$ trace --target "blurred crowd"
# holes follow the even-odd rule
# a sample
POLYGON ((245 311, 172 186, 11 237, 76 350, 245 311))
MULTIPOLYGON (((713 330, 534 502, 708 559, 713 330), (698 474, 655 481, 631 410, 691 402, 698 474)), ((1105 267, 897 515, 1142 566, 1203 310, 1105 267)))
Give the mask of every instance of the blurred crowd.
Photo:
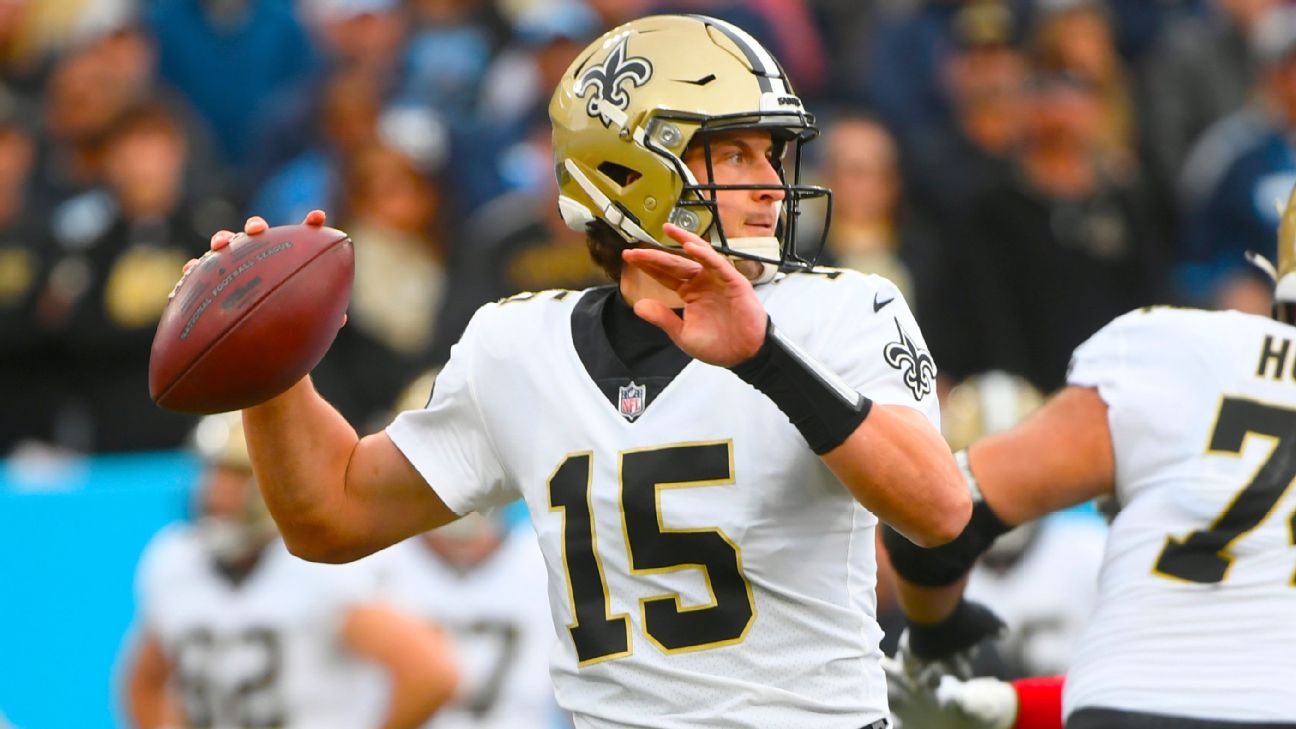
POLYGON ((1059 385, 1072 349, 1116 314, 1153 302, 1268 311, 1270 282, 1243 259, 1248 248, 1273 257, 1276 208, 1296 179, 1296 8, 1283 0, 174 0, 0 0, 0 456, 37 443, 81 453, 167 448, 180 444, 193 422, 154 407, 147 394, 147 362, 155 324, 184 261, 205 251, 211 234, 259 213, 273 225, 295 223, 316 206, 356 240, 357 276, 348 324, 315 374, 317 385, 360 429, 376 429, 406 383, 443 360, 477 305, 520 291, 583 287, 607 282, 557 213, 546 106, 557 80, 580 48, 608 27, 649 12, 700 12, 733 21, 772 49, 821 124, 809 176, 834 190, 832 225, 820 262, 884 274, 901 286, 916 311, 947 387, 979 371, 1007 370, 1047 393, 1059 385))

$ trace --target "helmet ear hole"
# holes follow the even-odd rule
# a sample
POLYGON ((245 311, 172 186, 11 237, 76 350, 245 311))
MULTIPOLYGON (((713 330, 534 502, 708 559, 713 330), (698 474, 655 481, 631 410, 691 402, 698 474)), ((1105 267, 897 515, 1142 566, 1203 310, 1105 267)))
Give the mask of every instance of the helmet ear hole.
POLYGON ((609 161, 605 161, 598 165, 597 170, 610 180, 619 186, 624 187, 632 182, 642 176, 641 173, 628 167, 609 161))

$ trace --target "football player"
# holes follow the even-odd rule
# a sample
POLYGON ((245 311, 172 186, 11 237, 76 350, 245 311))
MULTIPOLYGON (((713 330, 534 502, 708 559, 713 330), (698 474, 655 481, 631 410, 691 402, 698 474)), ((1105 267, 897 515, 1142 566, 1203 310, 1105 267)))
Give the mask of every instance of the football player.
MULTIPOLYGON (((400 543, 386 551, 385 595, 411 614, 420 616, 449 634, 462 677, 455 699, 440 709, 424 729, 552 729, 567 725, 556 704, 548 665, 556 639, 547 601, 545 565, 532 529, 511 523, 516 513, 507 509, 492 511, 489 515, 469 514, 452 523, 400 543)), ((423 408, 435 381, 436 369, 422 374, 401 394, 396 411, 423 408)))
POLYGON ((898 534, 885 538, 901 585, 901 602, 909 617, 935 639, 909 643, 909 675, 916 690, 937 685, 921 661, 948 661, 982 635, 948 626, 970 610, 961 597, 966 569, 993 538, 1011 526, 1100 496, 1116 503, 1100 574, 1097 604, 1066 677, 1062 708, 1067 729, 1296 728, 1296 633, 1290 620, 1296 609, 1296 355, 1296 197, 1288 200, 1279 233, 1277 267, 1255 258, 1275 278, 1274 318, 1229 311, 1212 312, 1166 308, 1141 309, 1117 318, 1076 349, 1067 377, 1068 385, 1019 427, 984 439, 958 454, 967 484, 978 496, 970 525, 958 539, 935 550, 920 550, 898 534))
POLYGON ((438 712, 424 729, 553 729, 561 721, 549 672, 549 660, 557 641, 547 602, 545 567, 533 531, 524 524, 511 529, 502 511, 488 515, 472 514, 393 547, 387 563, 389 581, 386 595, 408 612, 425 618, 449 633, 463 677, 457 697, 438 712))
POLYGON ((169 727, 324 729, 416 728, 454 693, 458 675, 445 639, 422 622, 377 601, 380 573, 371 561, 339 568, 307 563, 286 553, 254 484, 238 413, 205 417, 196 428, 194 442, 203 462, 199 517, 194 523, 167 527, 146 546, 137 574, 139 636, 126 668, 129 714, 133 726, 146 729, 169 727))
MULTIPOLYGON (((524 498, 546 562, 549 599, 562 650, 551 669, 559 701, 581 727, 807 727, 837 729, 886 726, 887 707, 874 610, 874 530, 879 518, 930 547, 957 536, 970 514, 970 497, 938 429, 934 364, 909 308, 893 284, 877 276, 811 269, 807 244, 794 234, 801 205, 829 192, 799 183, 800 150, 818 132, 773 56, 739 27, 703 16, 653 16, 615 28, 586 48, 563 76, 550 104, 560 208, 568 224, 586 232, 592 255, 617 284, 594 289, 520 294, 478 310, 441 373, 428 406, 400 414, 385 431, 361 439, 305 379, 285 393, 243 412, 258 480, 291 550, 309 559, 346 562, 478 510, 524 498)), ((243 231, 264 231, 265 221, 253 217, 243 231)), ((233 236, 220 231, 211 242, 218 249, 233 236)))

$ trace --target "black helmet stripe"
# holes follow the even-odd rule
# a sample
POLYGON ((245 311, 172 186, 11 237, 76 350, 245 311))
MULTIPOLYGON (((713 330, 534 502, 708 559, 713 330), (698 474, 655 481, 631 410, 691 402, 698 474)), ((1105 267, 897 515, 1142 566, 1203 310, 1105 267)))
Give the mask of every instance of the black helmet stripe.
POLYGON ((727 36, 743 53, 756 75, 762 92, 784 95, 789 94, 783 70, 775 58, 757 41, 745 31, 725 21, 702 15, 693 15, 693 17, 707 25, 712 26, 727 36))

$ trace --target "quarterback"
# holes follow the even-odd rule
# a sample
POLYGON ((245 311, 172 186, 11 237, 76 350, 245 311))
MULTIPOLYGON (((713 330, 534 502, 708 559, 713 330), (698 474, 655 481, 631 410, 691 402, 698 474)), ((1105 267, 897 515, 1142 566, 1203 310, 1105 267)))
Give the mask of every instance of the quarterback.
MULTIPOLYGON (((818 132, 773 56, 740 28, 703 16, 653 16, 616 27, 585 49, 564 75, 550 102, 560 209, 568 225, 586 232, 592 256, 617 283, 603 288, 521 294, 480 308, 454 349, 425 408, 400 414, 384 432, 361 438, 305 379, 282 395, 244 411, 257 476, 290 549, 311 560, 349 561, 472 512, 524 498, 541 545, 559 648, 551 667, 558 699, 580 727, 795 727, 839 729, 886 726, 887 705, 874 603, 874 531, 880 518, 919 544, 936 546, 957 536, 972 510, 969 494, 939 433, 933 362, 909 308, 894 285, 876 276, 812 269, 794 232, 802 203, 829 191, 799 184, 800 151, 818 132)), ((263 231, 266 222, 253 217, 244 231, 263 231)), ((232 234, 221 231, 211 245, 226 245, 232 234)))
MULTIPOLYGON (((1288 201, 1279 232, 1277 267, 1258 259, 1275 280, 1274 318, 1229 311, 1212 312, 1158 307, 1130 312, 1107 325, 1075 350, 1065 387, 1034 416, 1012 430, 983 439, 959 455, 968 482, 979 495, 969 526, 958 539, 935 550, 921 550, 899 535, 886 535, 906 612, 929 633, 969 604, 961 601, 962 577, 976 555, 1005 528, 1096 497, 1113 501, 1115 508, 1099 578, 1097 603, 1066 676, 1062 707, 1067 729, 1155 727, 1166 729, 1296 729, 1296 527, 1296 311, 1296 195, 1288 201)), ((999 687, 946 682, 944 701, 954 714, 1001 719, 964 722, 965 727, 1012 727, 1012 711, 987 711, 990 704, 1026 709, 1025 697, 999 687)), ((948 660, 949 652, 931 644, 916 660, 948 660)), ((912 659, 908 675, 917 676, 931 666, 912 659)))

